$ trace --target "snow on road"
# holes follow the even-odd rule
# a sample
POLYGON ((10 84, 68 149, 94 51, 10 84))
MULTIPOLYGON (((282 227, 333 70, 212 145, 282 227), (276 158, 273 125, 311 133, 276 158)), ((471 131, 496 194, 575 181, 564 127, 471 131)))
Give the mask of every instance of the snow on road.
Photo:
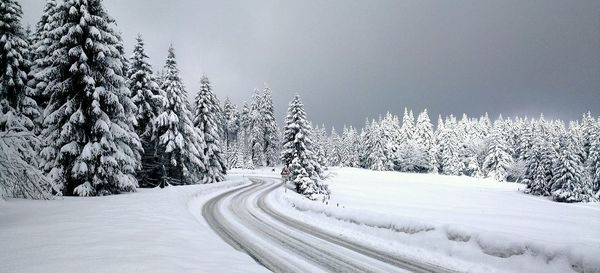
POLYGON ((381 172, 347 168, 334 168, 329 183, 333 193, 329 205, 306 201, 294 194, 278 192, 269 198, 283 211, 314 225, 322 226, 332 231, 401 255, 438 263, 472 272, 510 271, 517 272, 572 272, 572 265, 586 272, 600 272, 600 207, 598 203, 582 204, 567 204, 554 202, 522 193, 523 185, 512 183, 501 183, 490 180, 436 175, 381 172))
POLYGON ((201 209, 204 202, 223 191, 243 184, 240 176, 229 176, 230 181, 218 184, 176 187, 142 190, 137 193, 94 198, 69 198, 47 201, 11 200, 0 203, 0 272, 267 272, 267 270, 243 253, 232 248, 213 232, 201 215, 201 209))
POLYGON ((339 237, 337 233, 328 233, 319 228, 308 223, 298 222, 294 219, 278 213, 275 208, 270 207, 265 200, 273 191, 280 189, 280 179, 261 178, 250 178, 253 184, 226 192, 207 202, 203 208, 203 215, 216 232, 235 248, 246 252, 262 264, 275 272, 453 272, 433 264, 422 263, 414 260, 405 260, 400 257, 392 256, 375 248, 368 248, 363 245, 356 244, 339 237))

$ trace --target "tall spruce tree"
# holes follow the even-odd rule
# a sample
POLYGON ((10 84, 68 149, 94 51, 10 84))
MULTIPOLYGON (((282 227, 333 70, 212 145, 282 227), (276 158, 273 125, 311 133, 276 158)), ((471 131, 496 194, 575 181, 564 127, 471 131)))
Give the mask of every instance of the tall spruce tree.
POLYGON ((47 87, 51 76, 49 72, 51 71, 53 56, 52 52, 61 44, 59 42, 61 37, 57 35, 57 29, 62 21, 62 14, 57 12, 58 4, 56 0, 47 0, 40 20, 36 25, 36 32, 31 54, 32 56, 32 66, 29 73, 29 79, 28 84, 29 92, 37 104, 43 117, 43 113, 48 104, 51 95, 50 91, 47 87))
POLYGON ((261 101, 262 105, 260 109, 264 123, 263 134, 263 152, 266 166, 274 166, 278 160, 277 161, 278 156, 279 130, 275 116, 271 90, 266 84, 263 92, 261 101))
POLYGON ((246 135, 246 140, 249 146, 251 156, 254 166, 265 166, 264 143, 264 138, 265 134, 264 131, 265 127, 264 118, 261 108, 263 104, 262 102, 263 98, 259 92, 259 91, 255 89, 253 94, 252 101, 248 110, 247 120, 246 135))
POLYGON ((163 170, 163 178, 164 182, 175 185, 199 183, 206 169, 202 152, 206 147, 203 133, 194 127, 192 120, 193 116, 187 98, 187 93, 179 75, 174 48, 170 46, 168 56, 163 71, 163 81, 161 84, 161 89, 165 94, 167 103, 163 111, 157 118, 154 126, 157 128, 159 139, 158 148, 161 152, 161 163, 163 170))
POLYGON ((290 103, 285 122, 286 124, 284 129, 281 159, 284 164, 290 167, 292 172, 291 177, 295 184, 296 191, 309 199, 314 200, 322 198, 328 198, 330 193, 328 187, 321 179, 321 167, 317 161, 314 154, 311 127, 307 119, 305 111, 299 95, 296 95, 290 103))
POLYGON ((60 43, 53 45, 47 90, 51 94, 44 121, 45 130, 41 133, 45 138, 46 146, 42 152, 44 160, 44 168, 49 174, 54 191, 60 194, 86 196, 111 194, 123 191, 134 191, 138 184, 135 173, 139 166, 141 146, 139 139, 133 128, 132 118, 135 107, 129 98, 130 93, 125 83, 122 59, 119 49, 120 39, 114 29, 114 20, 107 14, 100 1, 70 0, 57 7, 55 16, 62 19, 56 29, 52 30, 53 40, 60 43))
POLYGON ((219 130, 220 125, 217 108, 220 106, 212 89, 209 79, 204 75, 201 80, 201 85, 200 90, 196 97, 195 103, 194 126, 199 129, 205 140, 204 150, 200 151, 203 159, 206 171, 202 175, 200 182, 204 184, 209 183, 214 183, 223 181, 226 173, 226 165, 222 154, 220 141, 219 130))
POLYGON ((27 79, 27 74, 29 70, 27 55, 29 51, 29 47, 21 24, 22 10, 20 4, 14 0, 5 0, 0 3, 0 49, 0 95, 0 129, 4 131, 10 130, 27 131, 32 130, 34 126, 33 121, 39 114, 35 101, 30 98, 26 89, 27 79))
POLYGON ((131 93, 131 100, 136 105, 135 120, 135 130, 140 138, 144 152, 143 152, 141 161, 142 167, 138 174, 139 183, 141 187, 154 187, 160 185, 162 174, 162 166, 160 160, 160 155, 161 151, 158 149, 158 134, 155 121, 162 112, 166 103, 166 99, 154 77, 151 65, 148 62, 148 57, 145 52, 144 47, 144 42, 140 34, 138 35, 131 60, 128 72, 129 86, 131 93))

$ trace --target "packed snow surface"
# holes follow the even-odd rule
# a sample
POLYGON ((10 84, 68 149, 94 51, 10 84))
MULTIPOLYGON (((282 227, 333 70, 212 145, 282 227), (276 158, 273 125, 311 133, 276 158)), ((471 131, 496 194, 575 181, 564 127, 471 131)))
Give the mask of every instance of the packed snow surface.
POLYGON ((274 201, 292 208, 298 212, 296 217, 306 217, 305 221, 327 226, 332 229, 338 228, 341 235, 354 237, 358 240, 368 240, 374 244, 389 248, 404 255, 414 255, 418 259, 428 259, 460 269, 475 271, 563 272, 568 271, 600 272, 600 205, 596 203, 569 204, 553 202, 547 199, 524 194, 522 184, 499 182, 489 179, 423 174, 412 174, 393 172, 381 172, 348 168, 333 168, 328 182, 333 194, 329 204, 307 201, 297 195, 280 193, 274 201), (465 264, 450 262, 450 257, 473 263, 486 264, 489 268, 475 267, 467 268, 465 264))
POLYGON ((56 200, 40 201, 10 199, 6 201, 0 201, 0 272, 267 272, 264 268, 242 252, 238 252, 222 240, 208 225, 201 216, 201 208, 206 200, 225 190, 242 184, 242 177, 229 176, 227 182, 208 185, 170 187, 163 189, 143 189, 135 193, 93 198, 82 198, 70 197, 56 200))

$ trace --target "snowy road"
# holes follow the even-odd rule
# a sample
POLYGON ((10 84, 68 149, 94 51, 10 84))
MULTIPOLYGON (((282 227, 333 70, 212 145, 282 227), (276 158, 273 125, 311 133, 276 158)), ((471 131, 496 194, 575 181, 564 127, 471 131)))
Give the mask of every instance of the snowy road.
POLYGON ((265 197, 282 185, 278 179, 266 178, 251 178, 251 184, 236 188, 221 194, 210 200, 204 205, 202 213, 209 225, 227 242, 235 248, 245 252, 267 268, 275 272, 317 272, 321 271, 330 272, 450 272, 445 269, 437 266, 403 259, 359 244, 306 223, 299 222, 280 213, 265 202, 265 197))

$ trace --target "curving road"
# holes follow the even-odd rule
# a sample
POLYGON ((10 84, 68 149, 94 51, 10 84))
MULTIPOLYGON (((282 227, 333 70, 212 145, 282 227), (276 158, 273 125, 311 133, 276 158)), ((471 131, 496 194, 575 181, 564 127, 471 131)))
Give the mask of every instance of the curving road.
POLYGON ((404 259, 360 244, 346 239, 312 225, 298 221, 278 212, 265 201, 267 195, 282 185, 278 179, 266 178, 251 178, 250 184, 227 191, 211 199, 203 206, 202 213, 208 223, 224 240, 235 248, 246 253, 270 270, 276 272, 435 272, 452 272, 438 266, 404 259))

